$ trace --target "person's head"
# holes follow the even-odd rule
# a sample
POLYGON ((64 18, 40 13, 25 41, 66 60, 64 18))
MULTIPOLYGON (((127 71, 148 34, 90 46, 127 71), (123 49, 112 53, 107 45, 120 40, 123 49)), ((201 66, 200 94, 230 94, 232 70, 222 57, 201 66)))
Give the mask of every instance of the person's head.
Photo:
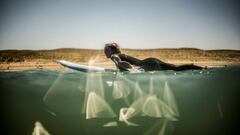
POLYGON ((104 52, 107 58, 109 58, 114 54, 120 54, 121 52, 119 45, 116 43, 107 43, 106 45, 105 43, 104 52))

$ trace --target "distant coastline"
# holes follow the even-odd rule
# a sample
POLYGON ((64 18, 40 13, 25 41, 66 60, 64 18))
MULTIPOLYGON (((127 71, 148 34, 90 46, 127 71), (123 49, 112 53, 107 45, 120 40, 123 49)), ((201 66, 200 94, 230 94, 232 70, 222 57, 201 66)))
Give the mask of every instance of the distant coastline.
MULTIPOLYGON (((82 64, 89 65, 106 67, 115 68, 114 64, 108 59, 103 55, 103 50, 89 49, 65 48, 59 48, 61 49, 43 50, 0 50, 0 71, 5 71, 28 70, 40 69, 53 70, 67 70, 59 64, 58 60, 62 59, 82 64)), ((199 65, 205 67, 211 67, 234 66, 240 66, 240 50, 204 50, 192 48, 175 48, 173 49, 122 49, 122 52, 136 57, 142 59, 149 57, 155 57, 160 59, 163 61, 174 64, 194 64, 199 65)))

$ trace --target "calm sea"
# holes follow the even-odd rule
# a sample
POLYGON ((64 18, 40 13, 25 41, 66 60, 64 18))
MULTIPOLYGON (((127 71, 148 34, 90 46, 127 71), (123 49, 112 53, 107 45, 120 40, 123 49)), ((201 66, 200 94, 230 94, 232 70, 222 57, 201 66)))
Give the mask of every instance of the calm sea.
POLYGON ((240 68, 218 68, 202 70, 177 72, 172 71, 139 73, 86 73, 71 71, 49 71, 39 70, 8 72, 0 72, 1 106, 1 127, 6 135, 38 135, 42 134, 61 135, 206 135, 233 134, 237 129, 238 115, 237 111, 240 86, 240 68))

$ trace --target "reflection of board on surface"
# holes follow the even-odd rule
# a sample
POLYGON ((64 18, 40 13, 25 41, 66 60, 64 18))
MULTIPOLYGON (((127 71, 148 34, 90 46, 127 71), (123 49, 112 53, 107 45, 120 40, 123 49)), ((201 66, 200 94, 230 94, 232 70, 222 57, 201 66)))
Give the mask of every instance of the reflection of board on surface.
POLYGON ((91 66, 83 65, 78 64, 63 60, 59 60, 58 62, 65 67, 75 70, 85 72, 114 72, 117 70, 111 69, 100 67, 91 66))

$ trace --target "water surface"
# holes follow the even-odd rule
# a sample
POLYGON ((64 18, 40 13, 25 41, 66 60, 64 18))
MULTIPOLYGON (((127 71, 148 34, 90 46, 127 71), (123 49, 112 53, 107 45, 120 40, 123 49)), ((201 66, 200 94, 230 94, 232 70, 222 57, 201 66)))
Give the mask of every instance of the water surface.
POLYGON ((0 72, 0 82, 2 106, 1 110, 4 128, 7 134, 29 135, 33 133, 34 127, 42 133, 42 129, 36 127, 34 123, 38 126, 43 126, 47 132, 53 135, 110 135, 175 135, 232 134, 236 130, 237 114, 236 112, 238 93, 240 86, 240 68, 219 68, 202 70, 177 72, 172 71, 139 73, 86 73, 70 71, 47 71, 41 70, 10 72, 0 72))

